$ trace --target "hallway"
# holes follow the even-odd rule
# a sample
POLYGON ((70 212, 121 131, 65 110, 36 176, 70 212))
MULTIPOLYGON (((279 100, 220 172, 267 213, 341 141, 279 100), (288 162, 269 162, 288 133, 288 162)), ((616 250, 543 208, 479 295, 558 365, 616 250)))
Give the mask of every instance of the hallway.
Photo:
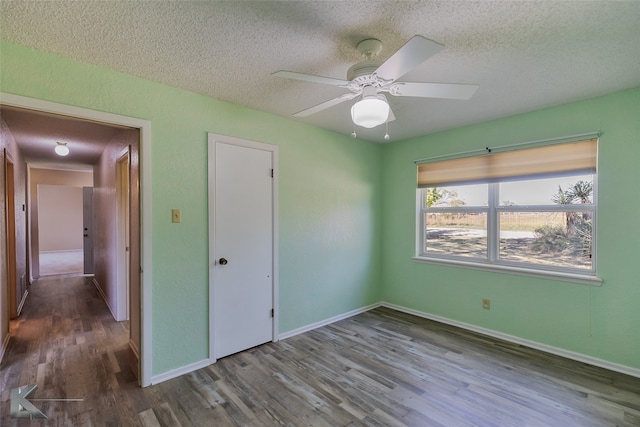
POLYGON ((50 418, 49 425, 105 425, 115 420, 138 416, 128 399, 129 393, 140 394, 137 382, 129 367, 129 355, 127 322, 116 322, 88 277, 46 277, 35 282, 31 288, 22 315, 11 323, 11 338, 0 368, 0 390, 1 411, 0 426, 18 425, 18 420, 9 418, 9 395, 13 388, 37 383, 39 389, 28 398, 39 399, 83 399, 83 401, 59 402, 33 401, 34 405, 50 418), (128 410, 132 412, 116 414, 128 410))

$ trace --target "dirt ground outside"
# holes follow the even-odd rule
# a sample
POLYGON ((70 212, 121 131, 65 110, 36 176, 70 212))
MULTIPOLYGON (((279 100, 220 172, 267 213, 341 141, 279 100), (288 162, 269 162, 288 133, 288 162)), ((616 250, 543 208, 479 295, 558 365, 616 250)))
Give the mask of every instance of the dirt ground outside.
MULTIPOLYGON (((586 270, 591 268, 591 259, 580 255, 560 252, 546 253, 536 252, 531 249, 531 244, 535 239, 534 233, 525 231, 501 232, 499 256, 501 260, 517 262, 522 262, 560 267, 584 268, 586 270)), ((427 253, 452 255, 473 258, 487 259, 487 242, 486 231, 480 230, 443 228, 430 228, 427 233, 426 249, 427 253)))

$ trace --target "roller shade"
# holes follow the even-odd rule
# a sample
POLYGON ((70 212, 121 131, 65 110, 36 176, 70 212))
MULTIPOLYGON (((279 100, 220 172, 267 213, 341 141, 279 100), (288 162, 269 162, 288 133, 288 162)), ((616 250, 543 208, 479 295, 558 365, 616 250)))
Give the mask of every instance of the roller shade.
POLYGON ((438 185, 446 185, 476 182, 490 182, 509 178, 530 177, 561 173, 595 173, 597 160, 597 138, 586 140, 517 150, 492 153, 479 156, 467 157, 421 164, 417 164, 417 181, 420 188, 438 185))

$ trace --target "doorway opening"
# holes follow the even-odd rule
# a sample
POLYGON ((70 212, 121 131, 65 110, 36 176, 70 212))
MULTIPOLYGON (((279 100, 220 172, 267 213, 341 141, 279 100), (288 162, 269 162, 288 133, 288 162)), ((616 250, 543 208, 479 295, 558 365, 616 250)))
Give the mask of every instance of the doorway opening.
POLYGON ((66 275, 79 275, 92 273, 93 259, 85 259, 86 249, 93 249, 85 243, 92 233, 89 229, 89 225, 85 223, 85 217, 92 216, 90 203, 85 202, 85 188, 91 189, 93 185, 93 171, 60 171, 32 168, 30 177, 34 181, 30 188, 35 188, 36 194, 32 199, 30 208, 35 214, 31 223, 31 245, 39 251, 31 250, 31 258, 39 257, 32 268, 32 278, 66 275), (67 185, 49 184, 64 176, 71 181, 67 185), (87 272, 85 268, 87 264, 91 265, 91 270, 87 272))
MULTIPOLYGON (((130 224, 126 227, 130 238, 125 247, 129 251, 130 257, 128 261, 130 289, 125 294, 125 319, 128 311, 130 318, 137 317, 136 321, 130 323, 130 328, 137 327, 130 335, 130 340, 135 341, 132 349, 137 357, 138 368, 136 372, 140 385, 146 386, 151 384, 151 353, 144 350, 150 349, 151 303, 150 287, 151 277, 151 262, 150 245, 144 243, 150 241, 150 230, 151 224, 150 211, 145 208, 150 206, 151 193, 147 187, 150 183, 150 122, 137 119, 3 93, 0 107, 20 108, 44 115, 58 115, 68 120, 76 120, 80 123, 90 123, 116 127, 125 132, 135 133, 135 143, 127 142, 123 146, 134 147, 129 156, 130 171, 126 182, 130 185, 128 213, 129 222, 135 221, 135 227, 130 224), (128 307, 126 294, 138 294, 128 307), (145 165, 144 171, 139 167, 144 161, 145 165)), ((118 295, 108 283, 116 283, 113 271, 108 265, 115 265, 117 257, 114 251, 104 250, 105 236, 99 233, 114 235, 112 242, 114 246, 116 233, 110 234, 117 227, 115 219, 116 203, 115 192, 102 191, 112 197, 113 214, 110 222, 113 226, 101 227, 105 224, 95 224, 96 240, 95 266, 100 266, 99 258, 103 260, 104 283, 102 296, 109 306, 110 301, 114 303, 110 308, 115 318, 119 310, 114 310, 118 295)), ((114 144, 97 166, 101 172, 95 175, 95 181, 103 184, 111 179, 115 188, 117 155, 123 147, 114 144)), ((102 209, 109 203, 108 197, 101 200, 99 196, 92 204, 97 210, 102 209)), ((30 230, 21 237, 26 241, 30 230)), ((96 277, 101 272, 96 268, 96 277)))

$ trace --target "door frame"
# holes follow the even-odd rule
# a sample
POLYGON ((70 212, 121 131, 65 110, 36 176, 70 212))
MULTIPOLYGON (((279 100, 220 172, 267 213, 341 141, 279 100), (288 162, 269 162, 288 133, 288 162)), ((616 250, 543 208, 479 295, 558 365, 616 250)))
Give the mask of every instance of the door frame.
POLYGON ((130 245, 130 155, 130 146, 120 152, 115 163, 116 170, 116 245, 117 249, 116 258, 117 306, 117 314, 118 320, 130 320, 130 300, 129 296, 130 288, 130 255, 129 251, 130 245))
POLYGON ((139 381, 142 388, 151 385, 152 379, 152 247, 152 228, 151 155, 151 121, 78 107, 32 98, 0 92, 0 104, 78 118, 113 125, 125 126, 139 130, 140 145, 139 149, 140 179, 140 261, 141 268, 140 275, 141 298, 140 315, 141 326, 140 359, 140 372, 139 381))
POLYGON ((8 312, 8 320, 16 319, 20 310, 17 300, 18 296, 17 291, 17 255, 16 242, 15 193, 15 164, 7 149, 5 148, 3 158, 5 175, 4 179, 5 187, 3 190, 5 194, 5 207, 6 237, 7 284, 9 301, 8 312))
POLYGON ((216 363, 216 358, 214 332, 214 302, 213 289, 214 283, 212 269, 215 268, 217 256, 215 249, 215 184, 216 162, 215 147, 216 143, 222 143, 271 152, 274 172, 272 183, 272 260, 272 305, 274 312, 272 320, 272 342, 277 342, 279 338, 279 311, 278 307, 279 297, 279 289, 278 224, 278 146, 219 134, 208 133, 208 200, 209 248, 209 349, 209 363, 216 363))

